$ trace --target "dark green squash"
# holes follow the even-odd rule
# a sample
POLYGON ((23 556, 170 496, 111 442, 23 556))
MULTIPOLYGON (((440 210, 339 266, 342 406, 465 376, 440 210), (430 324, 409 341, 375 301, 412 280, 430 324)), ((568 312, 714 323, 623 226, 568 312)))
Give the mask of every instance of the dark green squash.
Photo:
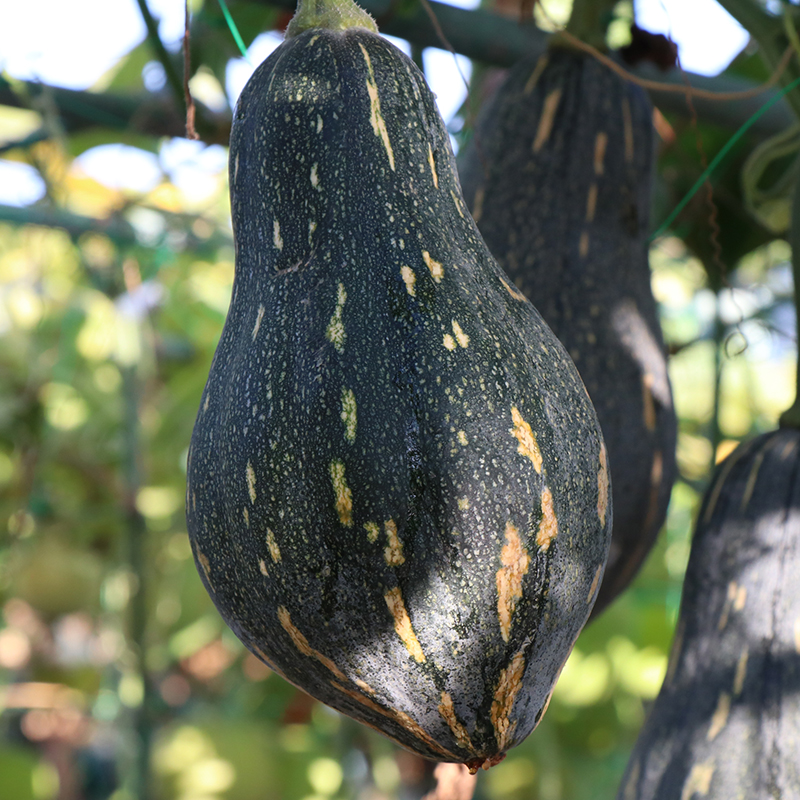
POLYGON ((784 428, 739 446, 719 467, 701 506, 687 569, 679 619, 666 679, 637 741, 618 795, 619 800, 756 800, 800 798, 800 431, 784 428))
POLYGON ((458 156, 463 192, 487 245, 514 283, 536 306, 574 360, 592 398, 605 438, 613 478, 614 526, 610 555, 594 612, 595 616, 628 585, 650 550, 664 519, 675 472, 676 422, 666 364, 666 356, 651 289, 648 259, 648 230, 652 160, 652 110, 645 94, 590 56, 557 47, 542 57, 523 61, 513 69, 479 116, 473 142, 458 156))
POLYGON ((297 29, 255 72, 236 106, 231 142, 230 181, 237 263, 232 300, 197 418, 188 459, 187 520, 199 572, 221 615, 252 652, 286 678, 321 700, 431 759, 490 766, 534 728, 546 707, 554 682, 594 602, 610 538, 611 511, 604 446, 593 409, 573 363, 532 306, 508 283, 487 250, 462 200, 449 139, 423 77, 410 60, 370 30, 366 17, 351 27, 297 29))

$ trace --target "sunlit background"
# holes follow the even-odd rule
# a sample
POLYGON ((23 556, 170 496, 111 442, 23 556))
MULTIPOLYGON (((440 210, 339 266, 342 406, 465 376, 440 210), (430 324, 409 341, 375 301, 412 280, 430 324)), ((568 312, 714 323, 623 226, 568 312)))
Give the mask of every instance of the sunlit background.
MULTIPOLYGON (((81 0, 77 4, 49 0, 32 0, 24 3, 7 4, 0 32, 0 69, 17 78, 72 88, 104 88, 122 57, 145 39, 146 30, 135 0, 81 0)), ((112 144, 91 149, 78 158, 73 168, 111 187, 141 192, 151 191, 165 176, 195 199, 214 192, 215 178, 224 170, 226 155, 222 148, 207 148, 183 139, 165 142, 156 154, 112 144)), ((713 0, 640 0, 636 4, 637 23, 649 31, 669 34, 679 45, 682 65, 686 70, 708 75, 719 73, 747 43, 747 32, 713 0)), ((235 101, 251 73, 280 44, 281 36, 270 31, 257 38, 248 50, 248 59, 232 59, 228 65, 224 90, 211 76, 196 81, 193 90, 210 108, 218 110, 235 101)), ((429 47, 425 52, 426 75, 445 121, 451 120, 466 96, 464 81, 470 74, 470 61, 459 55, 457 67, 452 53, 429 47)), ((36 201, 44 195, 44 185, 34 169, 0 158, 0 203, 22 205, 36 201)), ((178 0, 152 0, 149 5, 153 14, 160 19, 159 32, 164 42, 178 48, 184 31, 184 5, 178 0)), ((165 83, 163 67, 155 60, 144 66, 144 86, 155 91, 165 83)), ((0 137, 15 138, 7 119, 3 121, 0 137)), ((473 0, 449 3, 468 8, 479 5, 473 0)), ((409 49, 403 40, 391 39, 408 53, 409 49)), ((22 113, 16 123, 23 130, 25 125, 22 113)))
MULTIPOLYGON (((68 212, 103 219, 123 208, 128 233, 110 235, 0 224, 0 605, 0 800, 134 800, 140 791, 142 741, 150 746, 156 797, 171 800, 411 800, 422 778, 425 765, 376 734, 309 699, 258 663, 223 625, 194 571, 183 514, 186 449, 205 377, 228 305, 233 271, 225 148, 181 139, 121 144, 55 136, 24 153, 13 149, 0 157, 0 204, 25 208, 46 195, 68 212)), ((720 293, 709 288, 704 268, 678 238, 666 237, 651 250, 653 287, 672 354, 670 370, 680 422, 678 454, 681 472, 660 541, 631 589, 582 634, 557 686, 550 709, 538 730, 500 765, 479 777, 477 799, 591 800, 613 797, 647 707, 663 681, 688 553, 693 514, 712 466, 742 439, 772 426, 794 397, 794 326, 788 244, 779 239, 750 253, 720 293)), ((87 0, 77 3, 31 1, 5 5, 0 30, 0 67, 7 76, 66 87, 103 89, 117 82, 158 90, 164 85, 163 69, 141 46, 146 32, 134 0, 87 0)), ((679 43, 683 68, 708 75, 721 71, 747 43, 747 34, 711 0, 644 0, 635 6, 639 26, 668 33, 679 43)), ((207 69, 192 80, 192 92, 213 110, 232 104, 254 68, 281 42, 271 31, 256 38, 245 58, 230 59, 223 84, 207 69)), ((431 47, 424 52, 425 71, 445 120, 457 126, 471 64, 431 47)), ((21 139, 40 127, 40 113, 0 107, 0 144, 21 139)), ((183 2, 150 0, 163 40, 175 50, 183 31, 183 2)), ((565 18, 565 5, 552 2, 552 17, 565 18)))

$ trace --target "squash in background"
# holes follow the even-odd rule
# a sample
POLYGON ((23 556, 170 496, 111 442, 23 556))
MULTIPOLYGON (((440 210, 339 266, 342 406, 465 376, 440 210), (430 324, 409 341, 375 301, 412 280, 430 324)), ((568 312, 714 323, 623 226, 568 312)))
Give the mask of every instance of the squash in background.
POLYGON ((666 679, 638 739, 619 792, 618 800, 690 800, 698 796, 710 800, 800 798, 800 431, 786 428, 741 445, 720 464, 702 505, 695 532, 683 592, 681 609, 666 679))
POLYGON ((676 421, 648 263, 649 208, 653 142, 650 104, 644 92, 587 55, 556 47, 542 57, 519 62, 479 116, 473 140, 459 155, 459 170, 466 199, 487 245, 516 287, 532 301, 573 358, 594 403, 605 439, 613 478, 614 528, 610 554, 594 613, 603 609, 628 585, 649 552, 663 522, 675 473, 676 421))
POLYGON ((604 446, 593 408, 571 360, 531 304, 507 281, 488 252, 462 200, 449 139, 423 77, 410 60, 374 33, 372 21, 348 3, 350 19, 336 19, 334 6, 319 9, 327 21, 299 12, 286 40, 256 71, 236 104, 230 154, 230 180, 237 267, 230 309, 203 396, 190 448, 186 516, 199 572, 222 616, 253 653, 305 691, 431 759, 490 766, 531 731, 542 716, 557 676, 595 600, 610 537, 611 507, 604 446))

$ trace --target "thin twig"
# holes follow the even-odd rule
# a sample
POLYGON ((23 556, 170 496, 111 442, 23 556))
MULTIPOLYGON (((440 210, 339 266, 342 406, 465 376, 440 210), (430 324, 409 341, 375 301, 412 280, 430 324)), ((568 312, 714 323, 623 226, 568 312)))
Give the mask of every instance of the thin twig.
POLYGON ((164 69, 167 80, 173 91, 178 102, 183 104, 183 89, 182 82, 168 53, 158 33, 158 26, 149 9, 146 0, 136 0, 148 32, 148 37, 159 61, 164 69))
POLYGON ((591 55, 621 77, 649 90, 672 93, 689 94, 694 98, 716 101, 725 101, 742 100, 757 96, 773 87, 777 84, 791 60, 794 53, 794 48, 790 44, 784 52, 775 70, 768 80, 758 86, 748 90, 729 92, 718 92, 691 87, 680 86, 652 80, 640 78, 623 67, 591 45, 584 42, 565 30, 560 30, 556 35, 569 43, 577 49, 581 50, 591 55))
POLYGON ((447 38, 431 5, 429 0, 421 0, 424 9, 428 15, 437 36, 447 50, 452 54, 455 65, 465 87, 467 94, 464 105, 466 109, 465 125, 473 131, 473 140, 475 148, 486 175, 488 170, 480 140, 480 135, 476 123, 476 111, 471 101, 471 86, 461 69, 455 50, 447 38))
POLYGON ((200 137, 195 128, 195 119, 196 109, 189 85, 189 77, 191 69, 190 36, 190 17, 189 13, 188 0, 185 0, 185 28, 183 40, 183 65, 184 69, 183 80, 184 95, 186 108, 186 137, 191 140, 199 140, 200 137))
POLYGON ((462 71, 457 58, 457 54, 454 48, 445 35, 443 30, 428 0, 421 0, 422 6, 429 17, 437 37, 443 45, 453 56, 456 67, 463 82, 469 93, 469 83, 462 71))

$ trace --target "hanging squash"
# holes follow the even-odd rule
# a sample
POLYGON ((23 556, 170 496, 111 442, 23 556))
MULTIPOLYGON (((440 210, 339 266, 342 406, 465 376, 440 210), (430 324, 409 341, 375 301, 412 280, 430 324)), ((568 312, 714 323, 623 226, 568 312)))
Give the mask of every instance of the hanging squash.
MULTIPOLYGON (((741 445, 719 465, 701 506, 685 578, 681 608, 666 678, 636 743, 617 800, 680 800, 781 799, 800 798, 800 515, 800 382, 794 404, 780 418, 781 429, 741 445)), ((791 238, 796 308, 800 308, 800 182, 793 192, 791 238)))
POLYGON ((543 56, 518 63, 478 118, 473 141, 459 155, 459 171, 466 201, 491 252, 519 290, 533 302, 572 357, 592 398, 605 437, 613 479, 614 527, 609 559, 594 613, 605 607, 628 585, 649 552, 663 522, 675 473, 676 421, 656 305, 649 285, 648 232, 653 142, 650 104, 645 94, 591 57, 557 46, 543 56))
POLYGON ((764 435, 739 447, 719 466, 700 510, 684 585, 680 614, 667 675, 636 744, 617 800, 720 800, 800 797, 800 480, 800 431, 788 428, 764 435))
POLYGON ((323 4, 298 12, 282 45, 257 69, 237 103, 231 140, 229 177, 237 263, 231 305, 200 406, 189 455, 186 517, 199 572, 221 615, 252 652, 291 682, 427 758, 489 766, 530 732, 544 713, 554 682, 595 600, 610 538, 611 510, 606 455, 594 411, 573 363, 531 304, 508 282, 489 253, 464 205, 447 133, 423 77, 410 60, 375 33, 374 22, 352 3, 323 4))

